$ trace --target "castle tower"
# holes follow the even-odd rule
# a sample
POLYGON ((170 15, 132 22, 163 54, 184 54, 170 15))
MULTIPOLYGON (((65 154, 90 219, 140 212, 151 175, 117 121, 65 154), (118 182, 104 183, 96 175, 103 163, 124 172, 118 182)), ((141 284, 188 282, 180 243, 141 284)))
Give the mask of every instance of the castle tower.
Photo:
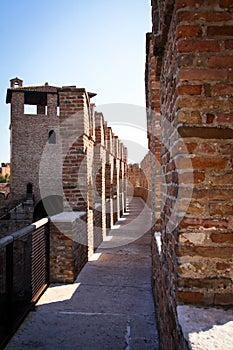
POLYGON ((10 80, 10 87, 7 91, 6 102, 11 104, 11 121, 10 125, 11 135, 11 193, 14 204, 24 201, 33 201, 35 205, 36 218, 54 214, 63 210, 85 210, 93 205, 92 190, 86 190, 93 187, 91 183, 91 170, 93 141, 93 117, 91 111, 90 99, 96 95, 74 86, 65 86, 61 88, 51 86, 47 83, 42 86, 23 87, 23 81, 17 77, 10 80))
POLYGON ((23 81, 18 78, 10 79, 10 87, 7 91, 6 103, 11 103, 10 127, 11 135, 11 187, 12 199, 14 203, 32 199, 36 205, 45 195, 45 191, 47 196, 54 194, 60 194, 61 190, 57 186, 60 175, 59 168, 60 168, 59 157, 59 118, 57 114, 58 104, 58 87, 49 86, 46 82, 44 86, 23 87, 23 81), (47 189, 45 189, 41 195, 40 184, 40 168, 46 157, 50 167, 46 171, 48 176, 47 189))

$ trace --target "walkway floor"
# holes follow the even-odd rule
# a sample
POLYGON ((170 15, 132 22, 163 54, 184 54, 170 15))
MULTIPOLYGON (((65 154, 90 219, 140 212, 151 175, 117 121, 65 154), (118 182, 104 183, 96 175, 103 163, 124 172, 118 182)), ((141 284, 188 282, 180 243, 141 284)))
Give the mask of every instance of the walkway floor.
POLYGON ((87 263, 73 285, 53 285, 49 287, 38 303, 37 312, 31 312, 9 344, 6 350, 55 350, 87 349, 92 350, 145 350, 159 350, 159 344, 155 318, 155 313, 151 285, 151 264, 150 235, 144 233, 150 228, 151 220, 151 211, 140 198, 133 198, 129 204, 127 212, 116 224, 100 247, 93 256, 92 260, 87 263))

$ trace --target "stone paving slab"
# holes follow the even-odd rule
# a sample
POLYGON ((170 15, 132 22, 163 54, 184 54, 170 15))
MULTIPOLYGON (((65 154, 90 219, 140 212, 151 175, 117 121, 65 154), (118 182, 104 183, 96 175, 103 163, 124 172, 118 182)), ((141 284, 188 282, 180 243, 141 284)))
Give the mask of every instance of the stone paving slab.
POLYGON ((210 307, 212 308, 204 308, 187 305, 183 305, 177 307, 179 320, 183 332, 185 337, 189 344, 191 350, 233 350, 233 310, 223 310, 225 309, 210 307))
POLYGON ((30 350, 34 349, 43 350, 83 349, 94 350, 124 350, 159 350, 159 345, 151 283, 151 258, 150 235, 141 235, 150 224, 151 213, 149 209, 140 198, 134 198, 131 203, 133 208, 133 225, 130 224, 130 206, 126 216, 127 220, 121 220, 116 224, 117 228, 111 230, 107 239, 100 247, 83 269, 73 285, 54 285, 49 287, 38 303, 36 312, 31 312, 9 344, 7 350, 30 350), (123 238, 127 232, 127 243, 123 238), (140 215, 143 210, 144 216, 140 215), (147 221, 145 227, 145 216, 147 221))

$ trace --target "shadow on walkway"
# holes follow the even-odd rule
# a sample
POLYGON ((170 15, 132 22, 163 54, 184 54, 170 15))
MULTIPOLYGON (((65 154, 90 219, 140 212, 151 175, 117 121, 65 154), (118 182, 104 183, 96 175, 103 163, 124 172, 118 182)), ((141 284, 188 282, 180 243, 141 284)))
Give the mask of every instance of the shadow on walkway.
POLYGON ((112 350, 117 349, 138 350, 149 349, 158 350, 159 346, 151 284, 152 271, 151 262, 150 235, 146 233, 151 224, 151 211, 140 198, 133 198, 129 204, 127 212, 116 224, 91 259, 82 270, 74 284, 66 285, 51 285, 38 302, 36 312, 31 312, 7 347, 8 350, 30 350, 34 349, 43 350, 85 349, 92 350, 112 350))

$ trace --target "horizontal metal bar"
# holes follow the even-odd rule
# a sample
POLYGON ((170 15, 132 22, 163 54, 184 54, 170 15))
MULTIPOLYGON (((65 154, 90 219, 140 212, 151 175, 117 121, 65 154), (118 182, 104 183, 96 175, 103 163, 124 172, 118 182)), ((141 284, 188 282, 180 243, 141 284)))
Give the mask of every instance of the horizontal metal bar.
POLYGON ((1 248, 1 243, 4 238, 9 237, 13 237, 10 239, 15 240, 21 238, 26 235, 30 233, 31 231, 32 233, 35 231, 39 228, 43 226, 49 222, 49 219, 47 218, 43 218, 45 219, 42 219, 21 229, 16 231, 10 235, 7 236, 1 239, 0 240, 0 246, 1 248))
POLYGON ((13 242, 13 238, 10 234, 9 236, 4 237, 0 239, 0 248, 3 248, 9 244, 13 242))

